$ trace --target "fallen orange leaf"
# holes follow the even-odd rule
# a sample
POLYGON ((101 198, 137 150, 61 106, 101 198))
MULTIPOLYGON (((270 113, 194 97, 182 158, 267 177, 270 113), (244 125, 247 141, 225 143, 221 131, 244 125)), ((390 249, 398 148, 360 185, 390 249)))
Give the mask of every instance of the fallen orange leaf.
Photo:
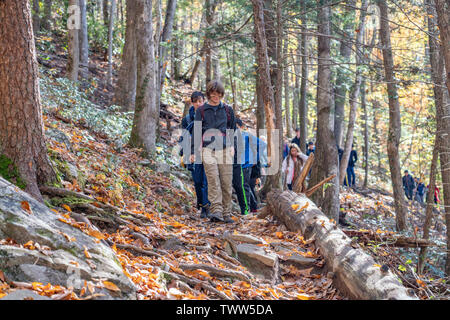
POLYGON ((120 290, 114 283, 107 281, 103 281, 103 283, 104 287, 111 291, 118 292, 120 292, 120 290))
POLYGON ((32 214, 32 211, 28 202, 26 201, 22 201, 21 204, 22 209, 26 211, 30 214, 32 214))

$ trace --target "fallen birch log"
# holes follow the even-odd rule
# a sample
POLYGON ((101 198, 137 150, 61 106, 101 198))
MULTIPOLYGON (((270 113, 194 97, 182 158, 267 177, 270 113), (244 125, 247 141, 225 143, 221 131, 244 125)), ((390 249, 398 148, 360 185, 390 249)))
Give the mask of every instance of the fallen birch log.
POLYGON ((325 259, 328 270, 334 274, 333 281, 336 287, 352 299, 375 300, 413 300, 417 299, 412 290, 404 287, 395 275, 390 272, 382 272, 372 257, 361 249, 353 247, 351 240, 342 230, 329 220, 315 204, 303 194, 297 194, 291 191, 273 190, 267 196, 267 211, 287 226, 288 230, 301 232, 305 239, 315 239, 315 245, 319 248, 322 255, 325 259))

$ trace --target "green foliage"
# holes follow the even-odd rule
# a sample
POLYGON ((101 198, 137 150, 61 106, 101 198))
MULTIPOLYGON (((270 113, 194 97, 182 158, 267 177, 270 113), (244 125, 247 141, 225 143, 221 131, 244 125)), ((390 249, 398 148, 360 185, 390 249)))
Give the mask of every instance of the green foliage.
POLYGON ((103 109, 88 100, 88 94, 92 94, 93 90, 92 86, 84 92, 79 91, 77 85, 65 78, 52 79, 43 75, 40 80, 40 85, 44 110, 48 112, 51 111, 56 112, 62 116, 75 122, 83 125, 98 133, 106 134, 110 138, 119 146, 125 144, 128 140, 130 135, 133 118, 133 112, 120 112, 120 107, 114 105, 103 109))
POLYGON ((16 185, 23 190, 24 189, 26 188, 26 184, 24 180, 21 178, 16 165, 15 165, 11 159, 2 154, 1 156, 0 154, 0 176, 1 176, 8 181, 15 184, 16 185))

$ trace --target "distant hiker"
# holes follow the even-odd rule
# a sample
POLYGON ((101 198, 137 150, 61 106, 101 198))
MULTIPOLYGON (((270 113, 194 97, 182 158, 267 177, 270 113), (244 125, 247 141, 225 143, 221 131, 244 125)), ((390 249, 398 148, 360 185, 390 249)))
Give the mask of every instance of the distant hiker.
POLYGON ((295 133, 296 131, 296 135, 291 141, 291 143, 296 143, 298 147, 299 146, 300 148, 300 137, 301 131, 300 133, 300 128, 296 128, 295 133))
POLYGON ((289 143, 287 138, 284 138, 283 141, 283 159, 285 159, 289 154, 289 143))
POLYGON ((236 122, 237 130, 235 136, 235 141, 234 143, 235 149, 233 167, 233 175, 232 184, 237 196, 238 201, 241 212, 241 215, 247 215, 250 211, 250 192, 251 194, 250 181, 251 169, 252 165, 245 159, 246 153, 246 149, 245 136, 243 131, 240 130, 244 128, 242 120, 236 117, 236 122), (240 156, 238 160, 238 155, 240 156))
POLYGON ((338 146, 340 145, 336 145, 338 152, 338 158, 339 164, 340 164, 343 154, 344 150, 343 149, 338 146))
MULTIPOLYGON (((440 192, 440 191, 437 185, 435 186, 434 197, 434 203, 436 204, 440 203, 440 198, 439 200, 440 192)), ((429 189, 429 185, 428 184, 427 189, 429 189)))
POLYGON ((355 173, 354 168, 355 164, 358 159, 356 150, 354 150, 354 146, 352 143, 352 150, 351 150, 347 168, 347 175, 345 180, 344 181, 344 185, 347 186, 354 187, 355 185, 355 173))
MULTIPOLYGON (((204 169, 203 163, 192 163, 189 161, 185 161, 187 169, 191 172, 194 183, 197 201, 197 209, 201 209, 200 218, 207 218, 209 214, 209 209, 210 203, 208 199, 208 188, 206 175, 204 169)), ((190 107, 188 115, 182 119, 182 128, 185 130, 184 135, 192 134, 192 130, 194 122, 195 113, 198 108, 204 104, 205 98, 202 92, 196 91, 192 93, 191 98, 192 106, 190 107)), ((183 140, 188 140, 184 139, 182 136, 183 140)))
POLYGON ((208 102, 202 106, 198 108, 195 114, 195 121, 191 144, 192 157, 197 164, 203 160, 203 164, 207 178, 208 188, 208 197, 211 203, 210 210, 210 218, 212 222, 223 222, 230 223, 234 221, 231 219, 232 205, 232 187, 233 157, 234 153, 233 142, 233 134, 236 127, 235 120, 235 116, 232 108, 221 101, 225 94, 225 90, 223 84, 218 81, 212 81, 207 85, 206 92, 208 102), (227 131, 232 134, 227 135, 227 131))
POLYGON ((282 172, 284 179, 284 186, 285 184, 290 191, 293 187, 292 184, 294 179, 301 171, 308 158, 305 154, 303 154, 298 146, 294 142, 290 146, 289 156, 284 159, 282 165, 282 172), (300 161, 300 166, 296 166, 297 161, 300 161), (296 167, 299 168, 296 172, 296 167))
POLYGON ((315 153, 315 147, 314 142, 310 141, 309 141, 307 145, 306 155, 308 156, 312 153, 315 153))
POLYGON ((404 172, 404 176, 402 177, 402 181, 405 194, 408 200, 412 200, 413 192, 413 191, 415 187, 415 183, 413 177, 410 175, 409 174, 408 170, 405 170, 404 172))
POLYGON ((425 203, 423 199, 426 187, 425 187, 424 183, 422 183, 421 179, 415 178, 415 184, 416 186, 415 191, 415 195, 414 199, 420 203, 421 204, 425 203))

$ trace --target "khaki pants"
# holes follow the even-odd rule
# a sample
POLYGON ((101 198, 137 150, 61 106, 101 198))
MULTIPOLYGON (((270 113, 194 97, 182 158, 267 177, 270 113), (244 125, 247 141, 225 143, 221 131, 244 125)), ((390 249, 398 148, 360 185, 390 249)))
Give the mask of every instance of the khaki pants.
POLYGON ((223 215, 223 217, 231 216, 232 206, 232 173, 233 149, 229 148, 214 151, 206 147, 202 151, 202 159, 208 183, 208 198, 211 203, 210 213, 214 214, 223 215))

